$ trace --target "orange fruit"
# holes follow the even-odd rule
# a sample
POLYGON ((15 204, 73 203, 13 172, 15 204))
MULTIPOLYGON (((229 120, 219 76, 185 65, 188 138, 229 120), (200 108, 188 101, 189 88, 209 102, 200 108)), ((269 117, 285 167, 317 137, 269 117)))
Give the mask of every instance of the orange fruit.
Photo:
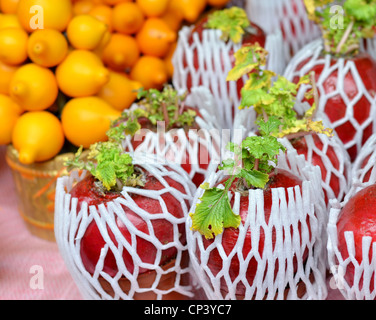
POLYGON ((107 5, 114 6, 121 3, 126 2, 131 2, 134 0, 103 0, 103 3, 107 5))
POLYGON ((0 30, 0 60, 4 63, 11 65, 19 65, 26 61, 28 57, 27 53, 27 49, 28 35, 23 29, 17 28, 8 28, 0 30))
POLYGON ((9 96, 0 93, 0 145, 5 145, 11 143, 13 129, 22 111, 21 107, 16 104, 9 96))
POLYGON ((140 53, 138 45, 136 39, 132 36, 119 33, 113 33, 110 38, 109 43, 105 47, 102 52, 102 60, 106 66, 114 70, 121 71, 125 71, 130 68, 132 68, 138 59, 139 59, 140 53))
POLYGON ((80 0, 73 3, 72 8, 73 15, 87 14, 95 7, 95 3, 93 1, 89 0, 80 0))
POLYGON ((146 55, 150 55, 158 57, 164 57, 168 52, 172 43, 176 41, 177 33, 169 27, 165 21, 160 18, 148 18, 145 22, 141 29, 136 36, 137 43, 139 47, 141 52, 146 55))
POLYGON ((56 68, 56 77, 59 88, 65 95, 72 97, 82 97, 94 95, 109 81, 109 70, 105 68, 100 58, 93 52, 86 50, 73 50, 68 55, 64 61, 56 68))
POLYGON ((75 49, 92 50, 96 49, 99 46, 108 30, 106 23, 99 20, 93 16, 88 14, 80 14, 72 18, 67 27, 67 35, 69 42, 75 49))
POLYGON ((51 159, 59 153, 63 146, 65 139, 61 123, 58 118, 48 111, 33 111, 31 112, 26 112, 19 117, 13 129, 12 136, 12 144, 19 154, 19 161, 24 164, 31 164, 35 162, 43 162, 51 159))
POLYGON ((130 107, 137 97, 137 93, 136 91, 142 87, 142 84, 136 81, 132 80, 124 73, 116 72, 112 71, 110 74, 110 79, 108 83, 104 86, 102 88, 97 95, 99 97, 106 101, 114 108, 120 111, 122 111, 130 107))
POLYGON ((90 15, 94 17, 100 21, 105 23, 107 25, 108 31, 112 32, 113 31, 112 20, 112 7, 103 4, 101 5, 97 5, 92 8, 88 13, 90 15))
POLYGON ((55 29, 61 32, 65 31, 66 28, 73 14, 73 12, 71 0, 20 0, 17 9, 17 14, 21 24, 26 31, 31 32, 35 30, 43 23, 43 29, 55 29), (38 9, 42 7, 42 10, 38 9))
POLYGON ((61 118, 63 129, 66 137, 70 142, 76 146, 82 146, 85 148, 89 148, 91 144, 98 142, 107 140, 106 132, 110 129, 111 122, 119 118, 121 114, 121 112, 112 108, 110 104, 98 97, 94 96, 89 97, 75 98, 68 101, 63 110, 61 118))
POLYGON ((164 84, 169 81, 168 73, 165 62, 161 59, 153 56, 144 55, 139 58, 130 73, 130 77, 134 80, 140 82, 145 90, 149 89, 154 88, 159 90, 163 88, 164 84))
POLYGON ((222 7, 226 5, 229 1, 230 0, 207 0, 207 4, 211 6, 218 7, 222 7))
POLYGON ((19 104, 24 110, 31 111, 37 111, 44 110, 53 105, 58 95, 58 87, 54 73, 49 69, 33 63, 29 63, 19 67, 12 77, 9 86, 9 94, 13 100, 19 104))
POLYGON ((183 22, 183 13, 179 6, 176 5, 175 1, 170 0, 167 9, 161 17, 167 24, 171 29, 177 32, 181 27, 183 22))
POLYGON ((126 34, 134 34, 138 32, 141 28, 144 22, 145 18, 143 12, 137 4, 133 2, 124 2, 120 3, 113 7, 112 15, 112 19, 113 29, 118 32, 126 34))
POLYGON ((170 0, 135 0, 136 4, 139 6, 146 17, 158 17, 165 13, 168 7, 169 1, 170 0))
POLYGON ((0 0, 0 11, 4 13, 15 14, 17 10, 17 6, 19 2, 19 0, 0 0))
POLYGON ((9 28, 22 28, 22 27, 18 19, 17 15, 13 14, 0 14, 0 29, 9 28))
POLYGON ((52 29, 41 29, 33 32, 30 36, 28 42, 28 56, 33 62, 45 67, 53 67, 61 63, 64 59, 68 53, 68 43, 64 35, 60 32, 56 30, 52 29))
POLYGON ((201 14, 204 10, 207 4, 207 0, 170 0, 175 2, 175 6, 180 9, 180 10, 183 14, 184 19, 188 22, 192 23, 196 22, 201 14))
POLYGON ((4 63, 0 61, 0 94, 9 94, 9 85, 12 77, 18 68, 18 66, 12 66, 5 64, 4 63))
POLYGON ((174 70, 174 68, 172 60, 174 54, 177 46, 177 42, 175 41, 171 46, 169 50, 169 51, 164 59, 164 63, 165 62, 168 74, 169 77, 172 78, 174 70))

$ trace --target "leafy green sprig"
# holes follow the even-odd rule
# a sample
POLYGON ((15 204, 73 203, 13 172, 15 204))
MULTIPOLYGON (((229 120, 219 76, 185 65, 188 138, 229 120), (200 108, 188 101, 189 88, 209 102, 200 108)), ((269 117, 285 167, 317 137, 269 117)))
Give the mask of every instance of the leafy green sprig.
POLYGON ((321 29, 324 40, 325 53, 328 53, 337 57, 342 56, 352 56, 358 54, 360 46, 361 39, 374 37, 375 33, 376 15, 376 0, 304 0, 309 18, 317 23, 321 29), (340 5, 343 12, 333 12, 332 5, 340 5))
POLYGON ((206 24, 206 28, 213 29, 218 29, 222 31, 221 39, 224 41, 230 40, 235 43, 241 43, 242 37, 246 31, 251 26, 248 18, 246 13, 244 9, 235 6, 230 8, 221 10, 217 10, 209 15, 208 20, 206 24))
POLYGON ((284 77, 273 72, 265 69, 267 54, 269 53, 263 48, 257 44, 256 45, 244 46, 235 53, 235 66, 229 73, 227 77, 227 81, 236 81, 246 75, 248 77, 241 91, 241 104, 239 108, 253 107, 258 116, 258 120, 263 117, 265 121, 269 117, 273 116, 279 119, 281 123, 279 127, 274 129, 272 134, 277 137, 285 137, 290 138, 311 133, 322 133, 328 136, 332 135, 333 130, 324 127, 322 121, 314 121, 318 99, 316 86, 314 78, 314 74, 304 76, 296 83, 291 82, 284 77), (307 91, 305 95, 306 100, 314 98, 314 102, 310 108, 303 117, 299 118, 294 108, 297 102, 297 95, 300 88, 304 84, 312 84, 312 89, 307 91))
POLYGON ((142 174, 134 168, 132 156, 122 150, 121 142, 124 137, 122 133, 125 129, 125 125, 121 123, 118 127, 110 129, 107 133, 108 137, 108 141, 95 143, 90 146, 86 161, 82 156, 83 148, 80 147, 73 159, 68 159, 65 163, 65 165, 69 171, 75 169, 82 170, 86 170, 97 179, 97 188, 103 189, 103 192, 108 191, 121 191, 124 186, 130 186, 134 187, 139 186, 143 186, 144 182, 142 174))
POLYGON ((258 123, 261 136, 246 137, 240 145, 232 143, 228 144, 228 149, 234 154, 234 158, 227 159, 223 161, 219 169, 225 171, 229 177, 225 183, 224 188, 214 187, 211 188, 207 182, 200 187, 205 190, 194 212, 190 214, 192 221, 192 230, 196 230, 208 239, 210 239, 222 233, 225 228, 238 228, 241 221, 241 217, 233 212, 230 201, 229 193, 236 179, 236 191, 243 193, 247 193, 251 188, 264 188, 269 180, 269 174, 278 163, 278 155, 281 150, 285 151, 285 147, 271 134, 274 129, 280 125, 280 121, 275 117, 269 117, 268 122, 261 119, 258 123))
POLYGON ((137 107, 131 110, 125 110, 120 118, 111 126, 116 127, 120 123, 124 123, 125 133, 133 136, 141 127, 139 120, 141 118, 147 118, 153 126, 157 126, 158 122, 163 121, 166 129, 179 128, 186 126, 190 127, 194 123, 197 113, 192 109, 185 110, 185 104, 186 94, 181 95, 170 85, 166 85, 162 91, 155 89, 146 90, 142 89, 138 90, 137 100, 138 98, 137 107))

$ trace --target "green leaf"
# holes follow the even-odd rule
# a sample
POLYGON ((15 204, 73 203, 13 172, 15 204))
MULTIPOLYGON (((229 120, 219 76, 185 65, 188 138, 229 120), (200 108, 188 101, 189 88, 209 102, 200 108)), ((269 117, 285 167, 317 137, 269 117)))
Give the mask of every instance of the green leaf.
POLYGON ((242 39, 243 34, 245 33, 245 29, 249 27, 250 23, 246 13, 244 9, 235 6, 228 9, 218 10, 209 15, 206 27, 212 29, 218 29, 222 31, 222 40, 228 41, 229 39, 235 43, 240 43, 242 39))
POLYGON ((103 185, 107 190, 111 190, 112 187, 116 185, 116 173, 114 168, 112 164, 110 163, 103 162, 98 164, 93 173, 93 174, 97 179, 101 181, 103 185))
POLYGON ((257 188, 264 188, 267 183, 268 183, 269 179, 269 175, 266 173, 261 172, 256 170, 248 170, 242 169, 238 175, 236 175, 240 178, 244 178, 247 182, 248 184, 257 188))
POLYGON ((235 215, 232 210, 228 196, 228 192, 229 191, 217 188, 210 188, 205 190, 204 194, 200 199, 201 202, 196 206, 195 212, 190 214, 192 221, 192 230, 198 231, 208 239, 210 239, 222 233, 225 228, 238 228, 241 222, 241 218, 239 215, 235 215))
POLYGON ((305 0, 307 11, 310 19, 314 20, 321 28, 325 45, 325 51, 336 57, 356 55, 359 51, 359 44, 362 39, 366 37, 372 38, 375 34, 376 29, 372 28, 376 23, 376 2, 373 0, 344 0, 340 1, 328 0, 305 0), (340 5, 343 12, 332 12, 333 4, 340 5), (343 23, 340 26, 339 22, 343 23))
POLYGON ((268 53, 264 48, 257 44, 250 46, 244 46, 237 51, 234 55, 235 59, 235 65, 232 70, 228 73, 227 80, 230 81, 236 81, 244 75, 246 75, 254 71, 260 71, 261 66, 266 65, 266 57, 268 53))
POLYGON ((281 149, 285 149, 276 138, 271 136, 264 137, 256 136, 248 137, 242 142, 242 147, 248 151, 250 155, 252 155, 255 159, 264 160, 268 161, 274 159, 279 153, 281 149))
POLYGON ((241 103, 241 107, 245 108, 246 107, 250 107, 252 106, 256 108, 259 106, 269 105, 275 101, 275 98, 263 89, 248 90, 244 88, 241 91, 241 96, 242 98, 241 103))
POLYGON ((280 127, 282 124, 282 122, 278 117, 274 116, 270 116, 269 118, 268 116, 268 121, 266 121, 262 118, 260 118, 257 122, 258 128, 259 126, 259 131, 262 136, 265 136, 274 135, 274 133, 278 132, 280 127))
POLYGON ((344 3, 344 7, 347 13, 348 14, 352 16, 357 20, 363 21, 366 22, 375 19, 376 13, 376 7, 375 3, 370 3, 369 1, 363 0, 348 0, 344 3))

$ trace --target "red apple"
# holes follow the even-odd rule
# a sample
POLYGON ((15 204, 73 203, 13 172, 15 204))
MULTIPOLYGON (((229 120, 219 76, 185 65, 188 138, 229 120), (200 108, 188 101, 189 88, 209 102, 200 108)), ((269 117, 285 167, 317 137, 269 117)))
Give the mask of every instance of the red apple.
MULTIPOLYGON (((86 269, 89 273, 93 274, 102 250, 106 243, 101 234, 94 219, 88 226, 86 231, 81 241, 81 246, 80 251, 83 263, 86 269)), ((98 207, 99 204, 105 204, 123 195, 115 192, 104 193, 98 190, 93 177, 89 176, 75 185, 70 192, 71 196, 78 199, 78 212, 84 200, 89 206, 92 205, 98 207)), ((152 219, 151 223, 153 230, 153 237, 164 245, 174 241, 174 227, 172 223, 162 218, 160 219, 152 219)), ((152 264, 156 262, 157 249, 154 244, 139 236, 136 236, 137 246, 137 254, 143 262, 152 264)), ((146 196, 135 194, 129 194, 134 202, 135 205, 146 212, 151 215, 164 213, 158 200, 146 196)), ((183 218, 184 216, 182 205, 173 195, 172 191, 168 191, 160 194, 165 203, 168 211, 171 215, 177 218, 183 218)), ((127 218, 139 232, 149 235, 148 222, 129 208, 122 205, 127 218)), ((103 270, 112 277, 116 275, 119 270, 113 253, 109 250, 105 258, 103 270)), ((155 177, 148 172, 144 172, 146 181, 145 185, 142 189, 149 190, 163 190, 167 188, 155 177)), ((116 224, 122 234, 128 243, 132 245, 132 235, 133 231, 129 230, 122 222, 120 218, 116 218, 116 224)), ((175 257, 177 253, 177 248, 173 245, 171 248, 164 250, 160 262, 161 267, 175 257)), ((134 269, 134 263, 131 253, 124 248, 122 256, 127 269, 131 274, 134 269)), ((184 186, 169 177, 165 177, 168 187, 183 193, 186 193, 184 186)), ((184 223, 178 225, 179 235, 179 240, 183 246, 186 242, 185 235, 184 223)), ((111 230, 107 227, 110 237, 114 244, 118 244, 111 230)), ((140 268, 140 273, 148 272, 147 268, 140 268)))
POLYGON ((209 35, 208 39, 204 41, 203 33, 206 28, 205 24, 208 18, 207 15, 191 29, 184 29, 180 35, 174 60, 175 71, 173 81, 175 87, 186 90, 189 92, 195 87, 204 86, 210 90, 214 97, 219 111, 220 125, 227 129, 231 129, 233 125, 233 120, 237 110, 239 101, 241 100, 241 90, 244 84, 243 78, 235 82, 230 82, 226 80, 227 73, 234 67, 235 63, 234 53, 240 45, 246 45, 258 43, 264 48, 266 41, 266 35, 263 30, 256 25, 252 23, 250 28, 243 35, 241 44, 236 44, 229 40, 226 42, 218 37, 215 37, 215 30, 207 30, 209 35))
MULTIPOLYGON (((351 197, 342 209, 337 224, 338 248, 344 261, 349 257, 345 236, 345 232, 352 232, 354 236, 355 259, 360 264, 363 259, 362 238, 366 236, 372 238, 372 242, 376 242, 376 185, 374 184, 364 188, 351 197)), ((345 279, 349 286, 353 286, 354 282, 354 277, 355 267, 353 263, 349 262, 344 275, 345 279)), ((373 283, 374 275, 372 275, 369 290, 373 291, 374 287, 373 283)), ((363 276, 362 276, 359 283, 359 289, 363 289, 363 276)), ((370 262, 372 259, 372 249, 371 247, 368 257, 370 262)))
MULTIPOLYGON (((325 156, 322 156, 313 149, 315 148, 310 148, 307 143, 306 137, 302 137, 297 139, 290 140, 291 144, 295 149, 298 153, 304 155, 307 161, 310 153, 311 155, 310 163, 319 166, 321 170, 322 181, 326 182, 328 172, 325 163, 326 160, 329 160, 334 169, 341 173, 341 160, 342 154, 337 154, 333 146, 329 145, 326 150, 323 150, 324 146, 323 142, 317 134, 312 134, 311 136, 313 140, 314 147, 323 152, 325 152, 325 156)), ((336 174, 332 172, 330 178, 329 185, 334 194, 335 198, 341 201, 343 199, 338 199, 340 195, 341 189, 341 183, 344 183, 336 174)), ((325 201, 327 205, 329 201, 328 190, 324 189, 325 201)), ((343 174, 346 180, 348 179, 346 167, 345 169, 344 167, 343 174)))
MULTIPOLYGON (((298 186, 302 187, 302 180, 285 170, 279 169, 270 174, 270 180, 264 190, 264 213, 266 223, 269 223, 272 205, 272 188, 286 188, 298 186)), ((231 228, 226 228, 222 235, 222 244, 224 251, 227 255, 232 252, 237 243, 239 235, 239 229, 231 228)), ((208 262, 208 266, 215 277, 222 269, 223 261, 216 247, 210 251, 210 256, 208 262)), ((251 286, 258 270, 258 261, 253 257, 249 262, 246 273, 246 279, 251 286)), ((243 224, 244 224, 249 213, 248 208, 249 203, 248 193, 241 196, 239 213, 243 224)), ((240 263, 236 255, 231 259, 230 266, 230 277, 233 282, 239 276, 240 263)), ((242 253, 245 258, 252 249, 252 237, 250 229, 248 229, 243 246, 242 253)), ((263 256, 265 236, 263 228, 260 228, 258 252, 260 256, 263 256)), ((246 288, 240 281, 236 288, 236 296, 244 297, 246 288)), ((209 240, 203 237, 203 243, 206 250, 215 240, 209 240)), ((221 281, 221 290, 228 292, 227 285, 222 276, 221 281)), ((308 255, 308 248, 303 248, 304 253, 301 258, 306 259, 308 255)), ((273 246, 276 242, 276 234, 273 230, 272 239, 273 246)), ((297 264, 296 258, 294 258, 294 272, 296 272, 297 264)), ((276 262, 275 268, 275 275, 278 271, 278 262, 276 262)), ((200 260, 200 252, 196 253, 200 260)), ((232 189, 237 184, 235 180, 232 189)), ((286 200, 289 200, 286 192, 286 200)), ((299 231, 301 227, 301 223, 299 223, 299 231)))
MULTIPOLYGON (((213 153, 218 153, 218 146, 214 145, 214 140, 208 142, 210 147, 208 149, 204 142, 203 142, 206 138, 200 135, 200 128, 196 121, 191 127, 184 127, 186 141, 192 145, 197 145, 197 154, 191 154, 190 150, 183 145, 185 144, 178 140, 179 138, 176 131, 182 128, 172 128, 162 132, 163 135, 159 137, 159 144, 162 150, 157 150, 155 145, 152 151, 145 141, 145 136, 144 132, 135 135, 131 140, 132 148, 128 147, 125 151, 146 152, 151 152, 155 154, 160 154, 166 159, 163 159, 180 165, 190 176, 194 185, 199 186, 204 181, 206 172, 212 159, 213 153), (170 134, 173 139, 174 137, 173 146, 168 146, 164 134, 170 134), (183 149, 183 153, 181 159, 176 159, 176 153, 183 149), (193 171, 193 165, 197 165, 200 172, 196 171, 193 171), (193 138, 190 137, 189 133, 192 133, 193 138)), ((154 133, 157 140, 158 128, 151 123, 149 119, 140 117, 139 122, 143 130, 146 129, 146 134, 154 133)), ((195 108, 185 107, 185 112, 189 109, 196 111, 196 117, 201 117, 200 112, 195 108)))
MULTIPOLYGON (((326 59, 322 58, 314 67, 309 69, 304 66, 311 61, 312 57, 306 59, 297 65, 295 72, 298 72, 304 68, 304 72, 307 74, 314 70, 320 98, 327 96, 327 102, 318 108, 327 115, 331 123, 331 126, 345 146, 353 162, 360 151, 355 142, 356 137, 360 134, 362 146, 366 142, 373 133, 374 119, 366 126, 364 125, 369 119, 374 110, 375 106, 367 98, 363 91, 366 90, 371 97, 375 97, 376 91, 376 79, 373 74, 376 74, 376 62, 369 54, 363 53, 351 58, 344 59, 345 66, 348 61, 353 62, 359 74, 360 79, 365 89, 361 88, 363 93, 351 112, 356 123, 350 121, 350 119, 343 121, 347 114, 349 113, 348 106, 344 99, 344 95, 351 101, 360 93, 360 89, 357 84, 356 79, 350 69, 345 75, 338 75, 338 68, 335 68, 324 78, 323 72, 328 73, 329 68, 339 61, 332 56, 330 60, 330 65, 326 65, 326 59), (338 87, 338 83, 343 83, 343 92, 341 92, 342 88, 338 87), (338 89, 341 93, 336 93, 338 89), (363 125, 363 128, 359 127, 363 125)), ((296 76, 292 81, 296 82, 299 80, 296 76)))
MULTIPOLYGON (((258 26, 250 21, 250 27, 248 31, 243 35, 242 40, 242 46, 252 45, 257 43, 264 48, 266 41, 266 35, 264 31, 258 26)), ((188 38, 188 42, 191 46, 194 41, 193 35, 197 34, 200 41, 202 41, 203 35, 203 31, 207 29, 206 24, 208 20, 208 16, 205 16, 195 25, 190 34, 188 38)), ((195 86, 199 86, 203 85, 202 78, 199 79, 198 83, 192 83, 192 77, 190 73, 188 73, 186 87, 188 91, 195 86)), ((197 50, 193 50, 193 58, 192 62, 195 69, 199 70, 200 66, 199 61, 199 53, 197 50)), ((230 48, 229 54, 229 58, 231 62, 232 68, 235 64, 234 51, 230 48)), ((244 85, 243 79, 238 79, 237 86, 238 94, 240 97, 240 92, 244 85)), ((222 56, 222 62, 220 66, 216 66, 213 60, 213 69, 225 70, 222 56)), ((188 64, 186 55, 184 55, 183 60, 183 65, 185 68, 188 64)), ((209 84, 209 88, 212 86, 209 84)), ((230 89, 227 87, 228 91, 230 89)))

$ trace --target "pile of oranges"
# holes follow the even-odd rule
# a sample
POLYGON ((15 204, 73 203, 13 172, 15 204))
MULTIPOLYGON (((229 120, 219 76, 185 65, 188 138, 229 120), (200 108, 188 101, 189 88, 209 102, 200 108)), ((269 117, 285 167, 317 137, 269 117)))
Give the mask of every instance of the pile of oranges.
POLYGON ((45 161, 53 158, 61 151, 66 141, 76 146, 87 147, 91 144, 106 139, 106 134, 111 122, 120 116, 123 110, 129 108, 136 98, 138 89, 142 87, 146 89, 154 88, 160 89, 171 80, 173 69, 171 61, 176 45, 178 33, 183 24, 194 23, 208 6, 221 7, 227 4, 230 0, 0 0, 0 145, 12 144, 18 152, 20 162, 26 164, 45 161))

